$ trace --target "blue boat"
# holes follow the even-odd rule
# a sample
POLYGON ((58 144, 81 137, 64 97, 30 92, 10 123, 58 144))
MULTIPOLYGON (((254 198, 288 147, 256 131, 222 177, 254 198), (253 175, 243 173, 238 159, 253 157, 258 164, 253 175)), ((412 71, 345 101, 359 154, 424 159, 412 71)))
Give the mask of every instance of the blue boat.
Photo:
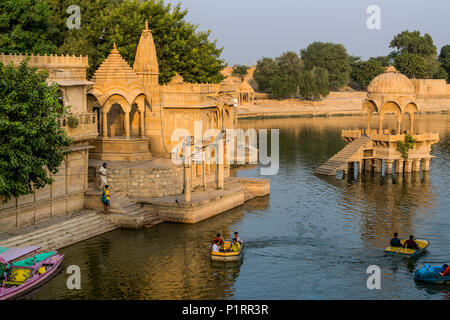
POLYGON ((425 267, 417 270, 415 271, 414 278, 415 280, 428 283, 441 284, 450 284, 450 275, 444 276, 439 275, 445 270, 442 266, 430 266, 429 264, 425 264, 425 267))

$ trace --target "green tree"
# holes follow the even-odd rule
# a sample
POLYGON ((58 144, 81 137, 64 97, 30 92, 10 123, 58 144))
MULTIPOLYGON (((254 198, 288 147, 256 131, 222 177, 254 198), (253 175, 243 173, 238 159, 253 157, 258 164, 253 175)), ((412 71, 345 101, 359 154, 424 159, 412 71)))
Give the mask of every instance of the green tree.
POLYGON ((232 75, 235 76, 239 77, 241 80, 242 81, 243 81, 248 72, 249 67, 244 65, 235 65, 233 68, 232 75))
POLYGON ((347 85, 350 79, 350 75, 351 69, 348 58, 348 55, 344 46, 340 44, 318 42, 314 42, 305 49, 301 49, 301 58, 304 64, 305 70, 311 70, 315 67, 320 67, 326 69, 328 72, 329 82, 330 88, 338 89, 347 85))
POLYGON ((282 70, 279 70, 272 78, 270 82, 270 96, 277 99, 286 98, 292 98, 298 90, 298 79, 293 79, 289 74, 282 70))
POLYGON ((442 72, 440 69, 440 63, 437 59, 437 49, 433 42, 432 37, 426 33, 422 36, 419 31, 411 31, 406 30, 394 36, 394 37, 389 46, 395 50, 390 53, 390 56, 394 58, 394 65, 399 71, 412 78, 436 78, 442 76, 442 72))
POLYGON ((398 71, 404 74, 410 78, 418 78, 416 79, 425 78, 430 78, 430 73, 427 64, 427 59, 417 54, 411 53, 403 53, 405 54, 397 55, 394 59, 394 65, 398 71))
POLYGON ((406 134, 408 135, 405 135, 404 140, 398 140, 397 142, 397 146, 396 150, 400 152, 402 156, 403 159, 408 159, 409 154, 409 150, 414 148, 414 146, 416 141, 410 134, 406 134))
POLYGON ((305 71, 300 77, 299 86, 300 84, 300 92, 301 96, 308 100, 317 100, 321 99, 329 94, 329 87, 328 72, 325 68, 315 67, 311 70, 305 71))
POLYGON ((375 58, 371 58, 367 61, 364 61, 352 59, 350 63, 352 70, 350 76, 351 79, 360 85, 366 90, 373 78, 384 72, 384 68, 382 64, 379 59, 375 58))
POLYGON ((198 26, 184 21, 187 11, 181 8, 180 4, 173 6, 161 0, 140 1, 136 0, 118 0, 114 1, 104 0, 46 0, 50 3, 56 15, 54 19, 63 35, 56 40, 60 45, 59 51, 63 53, 89 55, 90 63, 88 74, 92 75, 111 50, 115 41, 122 56, 131 66, 134 62, 135 55, 141 32, 147 19, 155 41, 160 74, 160 83, 167 83, 176 72, 183 76, 184 80, 188 82, 219 82, 224 79, 220 72, 226 64, 220 57, 223 48, 217 48, 217 42, 209 39, 211 31, 201 32, 197 30, 198 26), (66 12, 67 7, 73 4, 81 7, 81 29, 66 30, 65 22, 69 15, 66 12))
POLYGON ((450 45, 446 45, 441 48, 440 53, 438 59, 441 64, 442 68, 444 69, 447 74, 447 81, 450 82, 450 45))
POLYGON ((34 54, 55 53, 57 49, 56 45, 52 42, 51 37, 57 31, 50 22, 51 10, 45 1, 39 0, 2 0, 0 3, 0 52, 7 53, 32 53, 34 54))
POLYGON ((302 72, 303 67, 303 63, 297 53, 292 51, 289 51, 284 53, 275 59, 275 63, 277 64, 277 69, 285 73, 298 85, 298 79, 302 72))
POLYGON ((265 92, 269 92, 271 87, 270 84, 271 80, 277 72, 277 65, 272 58, 263 57, 263 58, 257 61, 256 67, 253 76, 254 79, 258 85, 259 90, 265 92))
POLYGON ((56 84, 49 86, 46 81, 48 74, 28 67, 28 62, 24 61, 17 69, 11 64, 5 66, 0 62, 0 195, 5 196, 5 201, 11 198, 32 193, 34 188, 40 188, 51 183, 52 179, 48 176, 48 172, 55 174, 64 157, 70 144, 70 140, 59 125, 57 120, 64 110, 63 106, 58 101, 58 88, 56 84))
POLYGON ((389 47, 397 49, 390 53, 390 55, 395 58, 397 56, 403 54, 416 54, 420 56, 435 56, 437 53, 437 49, 433 42, 432 37, 426 33, 422 36, 419 31, 411 31, 406 30, 394 36, 393 40, 390 43, 389 47))

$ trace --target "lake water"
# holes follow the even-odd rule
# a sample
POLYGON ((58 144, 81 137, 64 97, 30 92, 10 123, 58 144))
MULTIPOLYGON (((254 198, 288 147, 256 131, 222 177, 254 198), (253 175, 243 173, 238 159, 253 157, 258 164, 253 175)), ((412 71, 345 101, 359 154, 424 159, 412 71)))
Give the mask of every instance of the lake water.
MULTIPOLYGON (((164 223, 155 227, 141 230, 117 230, 60 250, 65 254, 64 266, 77 265, 81 268, 81 290, 68 290, 66 286, 68 275, 63 271, 50 282, 27 296, 36 299, 450 299, 450 287, 418 284, 413 279, 413 271, 426 263, 441 264, 450 262, 449 201, 450 120, 448 114, 417 115, 416 125, 419 130, 440 132, 440 142, 432 147, 433 158, 429 174, 412 174, 402 178, 376 174, 342 179, 315 177, 313 171, 346 144, 339 136, 342 128, 365 128, 366 119, 357 117, 277 119, 239 121, 242 128, 280 128, 280 166, 278 174, 271 177, 271 196, 254 199, 241 207, 194 225, 164 223), (242 264, 223 265, 212 264, 209 258, 207 247, 217 231, 229 238, 237 230, 246 243, 245 255, 242 264), (394 230, 405 236, 413 233, 416 237, 428 239, 431 244, 427 254, 415 260, 385 256, 384 251, 394 230), (381 290, 369 290, 366 285, 367 269, 371 264, 381 267, 381 290)), ((238 176, 259 177, 259 169, 237 171, 238 176)))

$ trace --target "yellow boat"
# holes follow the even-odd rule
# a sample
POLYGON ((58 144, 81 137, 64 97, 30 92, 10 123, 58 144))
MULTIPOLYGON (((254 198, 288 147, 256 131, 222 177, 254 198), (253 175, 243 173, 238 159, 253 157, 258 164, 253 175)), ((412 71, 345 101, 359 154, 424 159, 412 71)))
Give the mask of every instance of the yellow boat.
POLYGON ((225 252, 215 252, 211 251, 211 259, 214 261, 228 262, 229 261, 239 261, 243 256, 244 243, 240 246, 240 250, 236 252, 226 251, 230 249, 231 245, 231 241, 224 241, 224 248, 225 252))
MULTIPOLYGON (((390 246, 385 249, 385 253, 388 255, 397 255, 409 257, 413 257, 418 255, 422 253, 426 250, 429 245, 429 241, 423 240, 418 239, 414 241, 418 244, 419 248, 420 249, 413 249, 398 247, 392 247, 390 246)), ((402 247, 406 240, 408 239, 402 239, 401 241, 402 247)))

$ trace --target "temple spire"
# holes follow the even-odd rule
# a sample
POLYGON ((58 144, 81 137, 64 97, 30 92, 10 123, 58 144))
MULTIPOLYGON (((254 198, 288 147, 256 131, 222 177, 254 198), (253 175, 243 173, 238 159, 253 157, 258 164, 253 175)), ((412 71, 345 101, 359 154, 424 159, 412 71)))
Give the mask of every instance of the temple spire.
POLYGON ((144 81, 145 85, 159 85, 159 68, 158 64, 155 44, 153 38, 152 33, 148 26, 148 19, 145 22, 145 28, 143 29, 137 49, 133 69, 140 78, 144 81))

